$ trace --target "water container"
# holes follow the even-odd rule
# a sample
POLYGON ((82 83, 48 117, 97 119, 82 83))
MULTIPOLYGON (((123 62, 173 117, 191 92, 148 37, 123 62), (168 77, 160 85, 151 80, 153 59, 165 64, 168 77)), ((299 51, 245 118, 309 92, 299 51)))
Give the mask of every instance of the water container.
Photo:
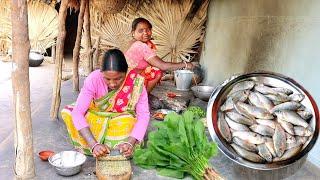
POLYGON ((177 90, 186 91, 188 91, 189 90, 191 85, 194 72, 193 72, 189 70, 177 70, 175 71, 174 72, 174 76, 176 84, 176 86, 177 90))

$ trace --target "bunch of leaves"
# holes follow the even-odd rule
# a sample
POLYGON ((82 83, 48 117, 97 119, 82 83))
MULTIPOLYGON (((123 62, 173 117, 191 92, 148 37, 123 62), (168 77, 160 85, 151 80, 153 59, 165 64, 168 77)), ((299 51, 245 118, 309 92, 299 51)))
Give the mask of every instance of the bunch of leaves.
POLYGON ((197 106, 191 106, 187 108, 187 110, 193 112, 195 116, 198 116, 200 118, 204 118, 206 115, 206 113, 201 107, 197 106))
POLYGON ((185 111, 181 116, 175 113, 171 113, 166 116, 164 121, 153 124, 158 128, 156 131, 150 132, 148 137, 147 148, 140 148, 136 149, 133 159, 135 164, 143 168, 150 169, 155 168, 159 175, 167 176, 177 178, 184 178, 185 173, 189 173, 196 179, 203 179, 210 168, 208 160, 217 154, 217 147, 215 143, 209 141, 205 133, 205 129, 202 123, 194 117, 193 111, 185 111))

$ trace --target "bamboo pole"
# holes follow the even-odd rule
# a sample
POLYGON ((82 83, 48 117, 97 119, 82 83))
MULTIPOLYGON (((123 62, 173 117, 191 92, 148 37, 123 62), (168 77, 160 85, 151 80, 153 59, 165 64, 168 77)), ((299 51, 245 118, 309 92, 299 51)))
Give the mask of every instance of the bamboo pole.
POLYGON ((12 12, 11 16, 12 26, 13 26, 12 31, 13 67, 12 75, 13 97, 14 104, 15 110, 15 129, 14 136, 15 158, 15 164, 14 168, 16 179, 24 179, 33 178, 35 175, 33 148, 32 123, 31 115, 30 98, 29 64, 28 62, 29 58, 30 44, 28 33, 28 21, 27 4, 27 0, 12 0, 11 8, 12 12))
POLYGON ((62 0, 61 3, 59 11, 59 25, 58 27, 59 31, 56 48, 56 58, 54 82, 52 100, 50 115, 51 119, 55 119, 58 117, 58 113, 61 101, 60 91, 61 87, 62 71, 62 64, 64 56, 64 45, 66 33, 65 24, 67 13, 68 0, 62 0))
POLYGON ((51 54, 52 60, 55 65, 56 61, 56 45, 53 45, 51 48, 51 54))
POLYGON ((79 64, 79 58, 81 41, 82 31, 84 20, 84 13, 86 4, 86 0, 81 0, 80 7, 80 11, 78 16, 78 20, 77 33, 76 40, 73 51, 73 90, 75 91, 79 91, 79 74, 78 70, 79 64))
POLYGON ((96 41, 94 46, 93 59, 93 67, 96 69, 98 66, 99 52, 100 37, 99 35, 96 41))
POLYGON ((87 69, 86 71, 87 75, 91 72, 93 71, 93 67, 92 46, 91 37, 90 20, 90 4, 89 0, 87 0, 86 3, 86 7, 84 17, 84 33, 86 42, 86 46, 87 62, 87 69))

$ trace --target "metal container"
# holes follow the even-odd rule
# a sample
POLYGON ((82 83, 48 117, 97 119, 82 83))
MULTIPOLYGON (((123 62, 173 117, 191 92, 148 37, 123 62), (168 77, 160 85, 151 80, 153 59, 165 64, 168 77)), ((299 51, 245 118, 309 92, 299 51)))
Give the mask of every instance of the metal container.
POLYGON ((230 159, 235 162, 243 166, 254 169, 262 170, 266 170, 279 169, 288 166, 293 163, 297 161, 308 154, 315 144, 318 137, 319 129, 319 111, 315 101, 309 93, 300 85, 294 80, 290 78, 283 75, 269 72, 255 72, 253 73, 245 74, 232 77, 224 82, 220 85, 216 87, 210 98, 207 109, 207 122, 209 131, 211 136, 213 140, 217 142, 218 147, 222 153, 226 155, 230 159), (221 135, 217 125, 218 113, 220 107, 225 100, 227 95, 235 84, 246 80, 253 80, 267 84, 273 85, 278 87, 282 87, 290 89, 296 93, 300 93, 305 95, 305 99, 301 102, 306 108, 311 110, 313 115, 312 119, 310 121, 310 125, 314 132, 314 133, 303 146, 301 151, 295 156, 287 160, 265 164, 260 164, 249 161, 244 159, 237 154, 229 144, 224 139, 221 135))
POLYGON ((197 85, 199 86, 195 86, 191 87, 191 89, 196 97, 200 98, 201 100, 208 101, 214 89, 214 87, 205 85, 197 85))
POLYGON ((185 91, 189 91, 192 81, 192 79, 194 74, 195 73, 189 70, 177 70, 175 71, 174 72, 174 76, 176 84, 176 89, 178 90, 185 91))
POLYGON ((34 51, 30 51, 29 56, 29 66, 32 67, 36 67, 41 65, 44 59, 44 56, 39 52, 34 51))
POLYGON ((86 161, 86 156, 78 152, 74 151, 63 151, 61 152, 56 154, 50 157, 48 160, 51 165, 55 167, 56 172, 60 175, 65 176, 71 176, 76 174, 80 172, 82 164, 86 161))

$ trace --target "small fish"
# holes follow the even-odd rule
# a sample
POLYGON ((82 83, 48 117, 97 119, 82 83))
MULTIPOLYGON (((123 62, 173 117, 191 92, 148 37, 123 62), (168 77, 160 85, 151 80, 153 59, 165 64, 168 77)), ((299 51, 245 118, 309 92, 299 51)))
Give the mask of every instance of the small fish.
POLYGON ((274 87, 276 88, 271 88, 274 90, 280 93, 283 93, 289 95, 293 93, 293 91, 289 89, 280 87, 274 87))
POLYGON ((265 96, 274 102, 274 101, 281 102, 285 102, 290 101, 290 97, 288 95, 280 93, 276 94, 269 94, 265 95, 265 96))
POLYGON ((250 90, 241 90, 243 91, 238 91, 233 93, 227 96, 230 98, 233 98, 231 99, 235 102, 239 101, 243 102, 247 100, 248 96, 249 96, 250 90))
POLYGON ((271 151, 270 153, 266 145, 264 144, 259 144, 258 146, 257 144, 258 150, 258 154, 262 157, 268 162, 272 162, 272 156, 271 151))
POLYGON ((303 144, 300 143, 302 142, 294 142, 288 143, 287 141, 286 146, 286 148, 287 150, 298 146, 303 144))
POLYGON ((234 102, 238 102, 239 101, 243 102, 246 101, 249 95, 250 91, 248 90, 241 90, 243 91, 238 91, 231 94, 227 96, 227 99, 220 108, 221 111, 226 111, 234 109, 234 102))
POLYGON ((235 104, 235 108, 239 113, 244 115, 250 118, 250 119, 254 118, 263 119, 272 119, 274 118, 267 110, 250 105, 247 104, 242 102, 238 102, 236 103, 235 104))
POLYGON ((296 110, 301 107, 301 104, 293 101, 288 101, 290 102, 285 102, 275 106, 269 111, 272 113, 276 112, 274 111, 287 110, 296 110))
POLYGON ((305 95, 296 93, 294 94, 289 95, 290 100, 298 102, 301 102, 305 97, 305 95))
POLYGON ((227 116, 225 116, 225 119, 230 128, 231 128, 237 131, 250 131, 248 127, 242 124, 236 122, 232 120, 227 116))
POLYGON ((234 137, 232 140, 234 141, 232 142, 247 150, 253 152, 257 152, 257 146, 254 144, 250 143, 247 141, 245 141, 237 137, 234 137))
POLYGON ((235 111, 228 111, 230 112, 226 112, 226 114, 229 118, 238 123, 246 125, 251 125, 255 124, 255 121, 246 117, 242 116, 242 115, 235 111))
POLYGON ((269 151, 272 155, 274 157, 276 157, 276 155, 274 147, 273 141, 266 141, 265 144, 269 151))
POLYGON ((273 139, 267 136, 263 136, 264 141, 267 142, 273 142, 273 139))
POLYGON ((295 136, 296 141, 299 143, 304 144, 308 141, 308 137, 306 136, 295 136))
POLYGON ((230 91, 230 95, 231 94, 238 91, 245 90, 250 90, 254 87, 255 83, 252 81, 242 81, 244 82, 240 82, 233 86, 232 90, 230 91))
POLYGON ((307 126, 308 128, 308 123, 303 119, 295 112, 293 111, 288 111, 284 110, 282 111, 276 111, 275 113, 279 120, 280 119, 286 121, 293 124, 294 125, 302 126, 306 128, 307 126))
POLYGON ((264 125, 254 124, 255 125, 250 126, 250 128, 252 131, 265 136, 273 136, 274 132, 274 129, 273 129, 269 127, 264 125))
POLYGON ((265 84, 257 84, 254 86, 254 90, 259 92, 263 94, 273 94, 275 95, 279 93, 280 92, 278 92, 270 87, 268 86, 263 85, 265 84))
POLYGON ((279 123, 278 125, 277 123, 275 130, 275 132, 273 136, 273 141, 275 150, 277 157, 281 157, 283 154, 286 148, 286 135, 284 130, 279 123))
POLYGON ((308 110, 303 110, 301 111, 297 111, 297 115, 298 113, 303 119, 307 120, 313 117, 313 114, 308 110))
POLYGON ((227 98, 227 100, 223 103, 224 104, 220 106, 220 110, 222 111, 226 111, 231 110, 234 108, 234 103, 232 99, 233 98, 227 98))
POLYGON ((286 151, 283 155, 284 156, 274 158, 273 162, 276 162, 286 160, 298 154, 300 151, 302 147, 302 145, 299 145, 297 146, 287 150, 286 151))
POLYGON ((272 128, 275 129, 276 123, 276 122, 272 120, 260 119, 256 119, 256 121, 258 124, 267 126, 272 128))
POLYGON ((278 101, 273 101, 272 99, 272 101, 275 106, 283 103, 284 102, 278 101))
POLYGON ((260 135, 256 133, 247 131, 235 131, 237 132, 233 132, 232 135, 234 137, 238 137, 243 140, 253 144, 261 144, 265 142, 264 138, 260 135))
POLYGON ((294 131, 295 135, 302 136, 311 136, 313 133, 310 129, 299 126, 294 126, 294 131))
POLYGON ((250 92, 249 96, 249 100, 251 104, 259 108, 261 108, 265 109, 269 111, 274 107, 274 105, 271 100, 270 100, 265 96, 262 94, 258 92, 250 92))
POLYGON ((289 143, 293 143, 297 142, 294 136, 288 133, 286 133, 286 142, 289 143))
POLYGON ((218 115, 218 128, 220 131, 221 135, 227 142, 231 142, 232 137, 231 134, 229 127, 226 121, 223 113, 219 112, 218 115))
POLYGON ((264 159, 257 154, 246 150, 243 148, 235 144, 231 144, 231 145, 236 152, 242 157, 248 160, 255 162, 260 163, 264 162, 264 159))
POLYGON ((294 132, 293 125, 290 123, 281 119, 277 119, 278 122, 286 132, 292 135, 294 135, 294 132))

